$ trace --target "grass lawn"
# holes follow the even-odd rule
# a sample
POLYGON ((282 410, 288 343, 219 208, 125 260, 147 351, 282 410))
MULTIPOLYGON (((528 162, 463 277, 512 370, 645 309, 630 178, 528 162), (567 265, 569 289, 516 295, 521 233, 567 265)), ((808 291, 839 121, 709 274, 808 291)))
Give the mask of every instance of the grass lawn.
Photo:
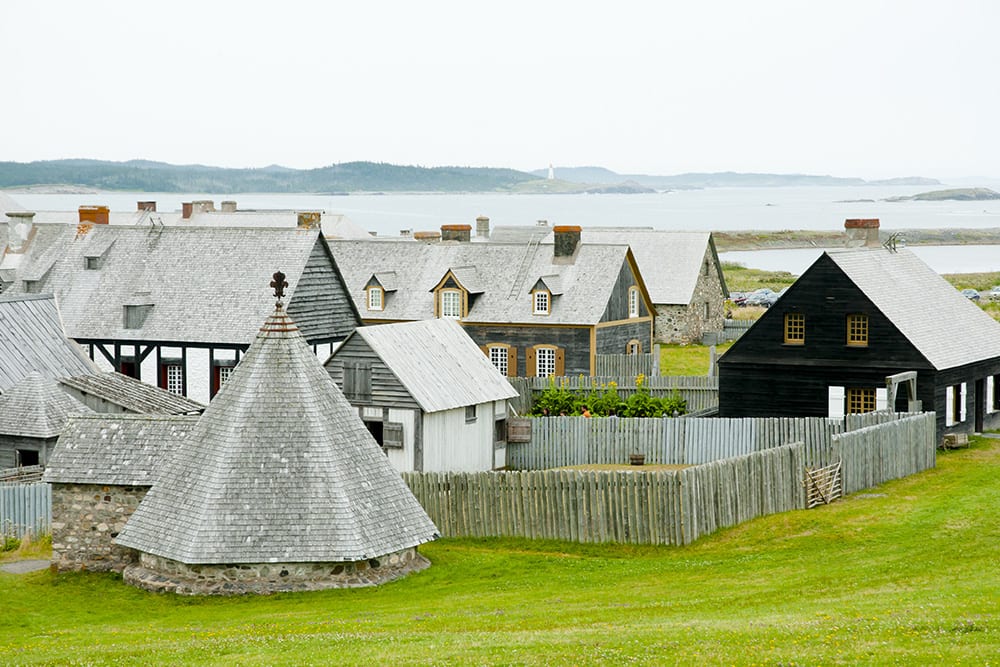
POLYGON ((1000 441, 974 438, 972 448, 942 454, 936 469, 868 491, 823 508, 764 517, 682 548, 642 548, 512 540, 442 540, 423 549, 434 565, 426 571, 380 588, 223 599, 186 598, 140 592, 113 576, 92 573, 0 575, 0 664, 270 664, 420 665, 493 664, 564 665, 589 664, 773 664, 797 665, 914 664, 992 664, 1000 654, 1000 472, 1000 441))
MULTIPOLYGON (((660 344, 660 374, 666 376, 700 376, 707 375, 709 370, 710 350, 709 346, 697 344, 684 345, 660 344)), ((719 356, 731 346, 733 342, 727 342, 716 346, 716 351, 719 356)))

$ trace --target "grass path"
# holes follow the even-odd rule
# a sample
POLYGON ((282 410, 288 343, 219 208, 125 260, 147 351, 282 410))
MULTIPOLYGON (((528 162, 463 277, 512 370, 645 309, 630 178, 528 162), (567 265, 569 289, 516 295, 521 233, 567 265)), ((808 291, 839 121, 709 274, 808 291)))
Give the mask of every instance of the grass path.
POLYGON ((828 507, 762 518, 681 548, 644 548, 514 540, 444 540, 423 548, 434 564, 429 570, 381 588, 224 599, 185 598, 140 592, 111 575, 38 573, 0 576, 0 664, 306 664, 391 665, 518 664, 541 665, 600 664, 826 664, 997 664, 1000 647, 1000 441, 975 438, 972 449, 942 454, 936 469, 859 494, 828 507))

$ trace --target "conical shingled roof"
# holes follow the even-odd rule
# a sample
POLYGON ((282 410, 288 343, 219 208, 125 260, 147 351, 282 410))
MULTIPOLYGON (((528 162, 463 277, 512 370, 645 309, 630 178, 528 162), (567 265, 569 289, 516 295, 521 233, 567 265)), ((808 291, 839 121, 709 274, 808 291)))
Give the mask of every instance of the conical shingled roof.
POLYGON ((66 423, 69 413, 91 413, 92 410, 59 388, 58 383, 55 379, 43 377, 40 372, 33 372, 0 396, 0 434, 37 438, 50 438, 58 436, 66 423))
POLYGON ((118 544, 188 564, 296 562, 350 562, 379 557, 436 539, 438 531, 288 317, 280 305, 267 321, 230 379, 204 412, 186 444, 175 454, 116 540, 118 544))

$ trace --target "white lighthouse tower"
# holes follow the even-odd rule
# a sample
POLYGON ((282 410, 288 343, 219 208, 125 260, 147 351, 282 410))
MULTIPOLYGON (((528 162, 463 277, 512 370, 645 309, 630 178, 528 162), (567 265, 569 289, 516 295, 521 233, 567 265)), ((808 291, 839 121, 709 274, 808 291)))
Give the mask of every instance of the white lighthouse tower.
POLYGON ((547 179, 550 180, 554 180, 555 178, 554 169, 552 164, 550 164, 548 170, 548 174, 547 179))

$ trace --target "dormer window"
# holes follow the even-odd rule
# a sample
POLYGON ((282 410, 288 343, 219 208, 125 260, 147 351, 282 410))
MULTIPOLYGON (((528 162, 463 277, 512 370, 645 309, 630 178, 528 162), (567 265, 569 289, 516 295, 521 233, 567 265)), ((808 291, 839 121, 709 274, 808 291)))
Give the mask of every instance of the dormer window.
POLYGON ((640 295, 638 287, 634 286, 629 288, 628 298, 629 318, 635 318, 640 316, 640 295))
POLYGON ((462 294, 459 290, 451 289, 447 289, 439 291, 439 315, 443 318, 459 319, 462 315, 462 294))
POLYGON ((533 314, 540 315, 548 315, 551 311, 551 295, 547 290, 541 289, 533 292, 533 314))
POLYGON ((101 268, 102 262, 102 258, 98 256, 89 256, 85 258, 85 270, 97 270, 101 268))
POLYGON ((384 311, 384 290, 380 287, 376 286, 372 286, 367 289, 367 309, 370 311, 384 311))

